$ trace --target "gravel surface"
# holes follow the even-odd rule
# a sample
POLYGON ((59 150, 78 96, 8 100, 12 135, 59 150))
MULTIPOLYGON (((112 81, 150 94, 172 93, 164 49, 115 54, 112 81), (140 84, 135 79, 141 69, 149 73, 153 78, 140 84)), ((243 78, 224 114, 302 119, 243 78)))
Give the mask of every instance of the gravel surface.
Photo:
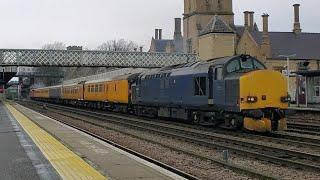
MULTIPOLYGON (((240 180, 254 179, 238 173, 231 170, 194 157, 175 151, 157 144, 152 143, 117 132, 112 130, 109 130, 91 125, 89 125, 86 123, 75 120, 71 120, 66 118, 62 118, 65 120, 70 123, 70 122, 76 126, 83 128, 87 130, 95 133, 107 139, 145 155, 169 165, 177 168, 183 171, 193 175, 201 179, 231 179, 242 179, 240 180)), ((157 137, 150 136, 146 134, 146 136, 152 139, 157 137)), ((123 127, 119 127, 123 129, 123 127)), ((139 134, 141 135, 141 131, 139 134)), ((168 143, 171 144, 171 142, 168 143)))

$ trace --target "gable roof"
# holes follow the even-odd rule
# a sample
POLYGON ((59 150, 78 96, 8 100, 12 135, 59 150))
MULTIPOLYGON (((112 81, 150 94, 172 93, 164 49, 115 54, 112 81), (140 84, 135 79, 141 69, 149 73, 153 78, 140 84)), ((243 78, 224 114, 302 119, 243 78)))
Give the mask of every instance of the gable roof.
MULTIPOLYGON (((302 33, 296 34, 292 32, 269 32, 270 42, 271 46, 272 58, 279 58, 280 55, 287 55, 296 54, 295 58, 292 59, 319 59, 320 61, 320 33, 302 33)), ((262 32, 258 31, 253 31, 251 32, 250 32, 252 36, 258 44, 262 45, 262 32)))
POLYGON ((234 28, 237 35, 240 37, 243 35, 245 28, 244 26, 240 26, 236 25, 234 28))
POLYGON ((232 28, 219 17, 220 16, 215 15, 211 21, 209 23, 200 33, 200 35, 204 35, 210 33, 232 33, 234 32, 232 28))

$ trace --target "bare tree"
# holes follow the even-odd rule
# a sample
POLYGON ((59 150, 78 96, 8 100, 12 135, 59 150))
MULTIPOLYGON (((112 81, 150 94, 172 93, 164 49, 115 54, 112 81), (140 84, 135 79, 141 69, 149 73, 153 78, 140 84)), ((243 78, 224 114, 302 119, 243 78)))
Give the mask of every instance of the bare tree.
POLYGON ((122 51, 122 52, 137 51, 139 49, 139 45, 137 43, 130 40, 121 39, 119 40, 110 40, 104 43, 97 47, 97 50, 106 51, 122 51))
POLYGON ((53 43, 49 43, 42 46, 42 49, 51 50, 66 50, 66 45, 64 43, 60 42, 57 42, 57 41, 53 43))

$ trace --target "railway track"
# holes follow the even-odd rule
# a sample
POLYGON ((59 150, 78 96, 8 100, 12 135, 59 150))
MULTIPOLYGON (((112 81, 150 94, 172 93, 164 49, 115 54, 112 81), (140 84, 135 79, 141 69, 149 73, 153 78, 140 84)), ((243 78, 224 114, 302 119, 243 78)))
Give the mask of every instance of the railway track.
POLYGON ((291 122, 289 123, 288 124, 288 131, 290 132, 294 132, 306 134, 315 135, 320 136, 320 124, 306 123, 297 123, 291 122))
MULTIPOLYGON (((66 116, 65 112, 66 112, 96 119, 102 122, 108 121, 119 125, 153 133, 156 133, 164 136, 177 138, 189 142, 212 148, 227 149, 233 153, 248 157, 255 158, 262 160, 297 168, 320 171, 320 156, 318 155, 274 147, 271 147, 255 141, 249 140, 243 140, 239 138, 199 131, 194 129, 188 129, 180 127, 172 126, 168 124, 162 124, 155 122, 141 120, 134 118, 89 111, 76 109, 68 107, 63 107, 55 105, 49 105, 47 106, 61 112, 55 112, 66 116)), ((87 122, 97 126, 104 126, 99 123, 87 122)), ((69 114, 70 118, 79 118, 69 114)), ((80 118, 83 122, 85 119, 80 118)))
MULTIPOLYGON (((75 113, 72 108, 67 107, 67 110, 61 107, 54 105, 49 105, 46 107, 55 109, 60 111, 60 112, 55 111, 55 113, 71 118, 79 120, 95 126, 103 128, 107 128, 118 132, 154 143, 159 144, 165 147, 173 150, 179 152, 190 155, 203 160, 226 167, 240 173, 249 175, 249 176, 261 179, 278 179, 270 175, 258 172, 253 169, 246 168, 235 164, 230 163, 217 159, 213 158, 209 156, 201 155, 191 151, 181 148, 179 148, 172 146, 165 145, 151 139, 143 138, 126 132, 122 130, 109 127, 90 121, 78 117, 67 115, 61 112, 60 110, 64 111, 68 111, 70 113, 74 113, 78 115, 83 115, 82 113, 89 113, 84 116, 88 116, 99 119, 99 121, 108 121, 112 120, 103 116, 94 116, 90 115, 89 112, 83 110, 79 113, 75 113)), ((142 158, 147 160, 152 159, 136 152, 121 146, 113 142, 109 142, 109 141, 93 133, 83 129, 75 126, 63 120, 56 120, 73 127, 100 139, 101 139, 111 144, 124 149, 129 152, 135 152, 132 154, 137 154, 142 156, 142 158)), ((175 173, 178 171, 178 174, 189 179, 197 179, 197 178, 187 173, 182 172, 170 166, 168 167, 164 164, 153 159, 151 162, 155 161, 159 165, 164 167, 169 170, 173 169, 175 173)), ((44 110, 35 108, 35 109, 40 112, 44 110)), ((19 103, 24 106, 27 104, 19 103)), ((159 133, 163 134, 169 135, 166 133, 159 133)), ((32 105, 33 109, 35 104, 32 105)), ((157 133, 161 132, 159 130, 157 133)), ((56 117, 50 117, 55 118, 56 117)), ((94 114, 97 115, 99 114, 94 114)))

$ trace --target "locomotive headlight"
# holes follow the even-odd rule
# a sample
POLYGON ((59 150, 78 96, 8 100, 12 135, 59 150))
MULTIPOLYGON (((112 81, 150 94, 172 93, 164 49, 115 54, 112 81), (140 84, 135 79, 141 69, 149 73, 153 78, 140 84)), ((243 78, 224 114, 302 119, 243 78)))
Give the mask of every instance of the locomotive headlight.
POLYGON ((247 98, 247 102, 250 103, 254 103, 258 101, 258 98, 255 96, 248 96, 247 98))
POLYGON ((292 102, 291 101, 291 97, 289 96, 283 96, 285 97, 281 97, 281 102, 286 103, 292 102))

